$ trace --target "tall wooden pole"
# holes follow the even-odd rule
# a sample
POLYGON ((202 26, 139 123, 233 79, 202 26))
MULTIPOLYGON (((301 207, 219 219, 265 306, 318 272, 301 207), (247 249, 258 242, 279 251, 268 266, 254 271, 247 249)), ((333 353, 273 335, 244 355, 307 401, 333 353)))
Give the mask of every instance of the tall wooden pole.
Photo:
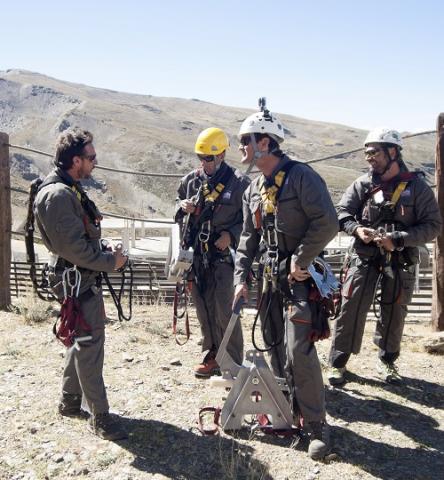
MULTIPOLYGON (((432 328, 436 331, 444 331, 444 235, 442 230, 436 241, 434 251, 433 273, 432 284, 432 328)), ((436 193, 437 199, 440 209, 441 215, 444 220, 444 180, 443 176, 444 166, 444 113, 440 113, 437 122, 437 133, 436 154, 435 165, 436 193)))
POLYGON ((9 152, 9 136, 5 133, 0 132, 0 216, 0 309, 5 309, 9 307, 11 303, 10 282, 11 254, 11 202, 10 179, 9 152))

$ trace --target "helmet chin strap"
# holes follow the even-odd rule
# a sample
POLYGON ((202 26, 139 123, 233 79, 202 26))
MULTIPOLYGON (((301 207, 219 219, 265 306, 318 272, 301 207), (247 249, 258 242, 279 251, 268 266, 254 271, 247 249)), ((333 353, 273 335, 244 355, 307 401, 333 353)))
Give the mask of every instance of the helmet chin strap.
POLYGON ((391 157, 387 147, 383 145, 383 149, 388 159, 389 159, 387 164, 384 170, 380 175, 381 177, 391 168, 392 164, 396 162, 397 160, 397 158, 393 159, 391 157))
POLYGON ((260 151, 258 148, 254 133, 250 133, 251 145, 252 143, 254 154, 253 158, 246 171, 245 170, 245 175, 248 175, 256 164, 259 159, 266 155, 266 153, 260 151))

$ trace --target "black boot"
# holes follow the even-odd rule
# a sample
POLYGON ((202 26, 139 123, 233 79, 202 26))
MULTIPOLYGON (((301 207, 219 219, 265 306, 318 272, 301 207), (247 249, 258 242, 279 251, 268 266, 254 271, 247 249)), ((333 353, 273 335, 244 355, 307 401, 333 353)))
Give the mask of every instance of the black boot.
POLYGON ((61 398, 60 402, 58 406, 58 411, 60 415, 70 417, 74 417, 85 418, 89 415, 85 411, 81 410, 81 404, 82 396, 79 394, 63 394, 61 398))

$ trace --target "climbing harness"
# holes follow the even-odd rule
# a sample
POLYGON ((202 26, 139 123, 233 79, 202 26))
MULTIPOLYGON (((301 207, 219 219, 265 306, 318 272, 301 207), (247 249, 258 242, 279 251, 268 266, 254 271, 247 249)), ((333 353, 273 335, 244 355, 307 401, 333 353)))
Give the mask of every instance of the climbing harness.
MULTIPOLYGON (((76 266, 61 258, 60 266, 56 263, 60 258, 50 252, 50 257, 55 259, 53 266, 46 264, 42 273, 43 280, 40 284, 37 282, 36 275, 34 242, 35 218, 33 210, 36 195, 43 188, 51 184, 58 183, 62 183, 69 187, 80 203, 86 215, 83 219, 86 233, 87 216, 93 225, 99 226, 102 217, 93 201, 91 201, 81 187, 61 170, 57 168, 56 172, 49 176, 45 180, 37 179, 31 183, 27 217, 25 238, 27 254, 27 260, 30 264, 30 274, 34 289, 38 296, 44 300, 53 300, 58 298, 49 291, 48 273, 52 270, 54 272, 59 268, 66 267, 62 275, 62 279, 66 272, 66 268, 71 269, 75 268, 79 276, 81 271, 76 266), (46 298, 39 291, 44 291, 46 298)), ((108 275, 104 271, 102 274, 106 282, 118 312, 119 320, 130 320, 132 313, 132 296, 133 274, 131 262, 128 260, 126 264, 118 271, 121 273, 121 280, 120 289, 117 294, 109 279, 108 275), (128 316, 124 314, 121 301, 126 281, 125 270, 130 272, 129 284, 130 286, 128 306, 129 310, 128 316)), ((101 276, 98 276, 96 285, 93 285, 88 291, 83 293, 80 297, 82 299, 97 292, 100 287, 101 276)), ((68 308, 80 309, 78 302, 78 296, 76 296, 76 302, 68 302, 68 304, 74 303, 76 306, 68 308)), ((70 278, 65 278, 65 282, 70 282, 70 278)), ((102 248, 106 247, 102 241, 102 248)))
POLYGON ((290 160, 284 164, 272 179, 268 179, 263 175, 261 176, 259 189, 261 198, 261 206, 254 212, 256 220, 256 227, 258 230, 262 229, 263 242, 265 247, 262 255, 263 259, 261 271, 262 290, 259 297, 257 313, 254 320, 252 331, 252 342, 255 349, 260 352, 267 352, 278 346, 284 339, 280 338, 265 339, 265 332, 268 322, 272 331, 273 325, 270 315, 273 303, 276 301, 279 294, 279 280, 280 269, 282 266, 279 257, 278 241, 276 227, 276 216, 279 198, 287 175, 297 162, 290 160), (262 336, 265 344, 265 348, 259 347, 256 341, 255 335, 257 324, 266 298, 267 302, 262 323, 262 336))

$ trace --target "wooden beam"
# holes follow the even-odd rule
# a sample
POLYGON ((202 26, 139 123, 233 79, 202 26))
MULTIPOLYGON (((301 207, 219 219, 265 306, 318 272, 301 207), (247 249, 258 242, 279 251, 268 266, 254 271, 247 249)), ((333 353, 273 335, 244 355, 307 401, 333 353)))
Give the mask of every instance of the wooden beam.
POLYGON ((10 280, 11 256, 11 202, 10 179, 9 150, 9 136, 5 133, 0 132, 0 203, 1 207, 0 218, 0 309, 8 309, 11 303, 10 280))
MULTIPOLYGON (((436 240, 434 251, 433 273, 432 280, 432 329, 435 331, 444 331, 444 235, 442 231, 436 240)), ((443 176, 444 166, 444 112, 438 116, 437 125, 437 137, 436 146, 435 169, 436 196, 439 205, 442 218, 444 219, 444 180, 443 176)))

